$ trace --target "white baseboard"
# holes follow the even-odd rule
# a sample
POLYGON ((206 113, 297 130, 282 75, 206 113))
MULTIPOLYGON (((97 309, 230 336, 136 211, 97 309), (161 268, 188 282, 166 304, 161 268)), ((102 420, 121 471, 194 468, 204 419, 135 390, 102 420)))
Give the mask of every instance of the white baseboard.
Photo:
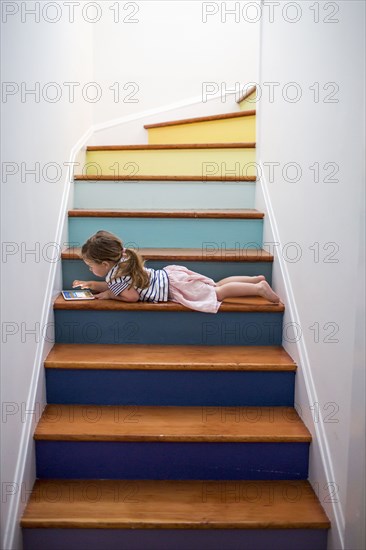
MULTIPOLYGON (((283 341, 283 346, 296 362, 298 366, 295 389, 295 404, 302 419, 312 435, 311 454, 309 469, 309 480, 315 489, 335 482, 333 463, 323 423, 314 421, 309 404, 319 402, 313 376, 306 343, 306 339, 303 335, 297 342, 289 342, 283 341)), ((276 291, 285 305, 284 326, 288 323, 295 323, 301 327, 301 322, 286 262, 281 254, 276 254, 276 247, 273 247, 275 257, 272 281, 276 291)), ((257 158, 259 178, 257 182, 256 195, 256 208, 265 213, 264 224, 264 234, 263 243, 279 243, 277 248, 282 249, 280 233, 271 203, 264 167, 261 161, 257 158)), ((328 550, 344 549, 345 517, 338 498, 337 502, 322 503, 325 510, 332 524, 328 540, 328 550)))

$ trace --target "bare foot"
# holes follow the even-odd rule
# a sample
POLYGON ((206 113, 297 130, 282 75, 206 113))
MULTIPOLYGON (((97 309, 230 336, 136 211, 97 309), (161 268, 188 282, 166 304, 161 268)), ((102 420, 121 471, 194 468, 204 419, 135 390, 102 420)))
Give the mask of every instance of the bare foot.
POLYGON ((260 295, 265 298, 274 303, 278 303, 280 300, 279 296, 272 290, 270 286, 267 282, 263 280, 258 285, 259 290, 260 288, 260 295))
POLYGON ((254 278, 258 280, 256 281, 254 282, 257 282, 265 281, 265 276, 261 275, 259 275, 254 278))

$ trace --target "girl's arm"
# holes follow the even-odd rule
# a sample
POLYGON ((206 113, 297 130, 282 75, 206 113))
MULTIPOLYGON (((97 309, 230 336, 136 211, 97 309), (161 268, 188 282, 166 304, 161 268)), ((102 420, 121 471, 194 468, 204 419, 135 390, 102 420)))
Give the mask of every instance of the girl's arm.
POLYGON ((74 280, 72 286, 73 288, 80 287, 83 289, 87 288, 93 291, 102 292, 106 290, 108 290, 108 286, 106 282, 104 280, 103 282, 99 281, 86 281, 74 280))
POLYGON ((107 299, 117 300, 125 302, 137 302, 139 299, 139 293, 133 288, 129 289, 127 289, 123 291, 118 295, 116 295, 111 291, 109 289, 105 291, 95 295, 95 298, 100 299, 109 300, 107 299))
POLYGON ((108 284, 104 280, 103 282, 93 281, 85 281, 75 280, 73 283, 73 288, 78 287, 85 288, 89 288, 90 290, 98 292, 98 294, 95 294, 95 298, 107 300, 112 299, 127 302, 137 302, 139 299, 139 295, 137 291, 133 288, 123 290, 117 297, 113 292, 109 290, 108 284))

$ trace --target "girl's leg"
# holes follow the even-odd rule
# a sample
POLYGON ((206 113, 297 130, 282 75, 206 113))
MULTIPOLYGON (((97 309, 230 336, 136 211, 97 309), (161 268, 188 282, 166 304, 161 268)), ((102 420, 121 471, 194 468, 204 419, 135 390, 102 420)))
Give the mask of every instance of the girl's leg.
POLYGON ((226 283, 215 288, 218 301, 222 301, 226 298, 234 297, 251 296, 261 296, 265 298, 274 303, 278 303, 280 300, 276 293, 273 291, 266 281, 263 280, 258 283, 250 283, 232 282, 226 283))
POLYGON ((262 274, 258 276, 232 276, 225 278, 221 280, 216 283, 216 286, 221 286, 228 283, 233 282, 246 283, 250 283, 255 284, 265 280, 265 278, 262 274))

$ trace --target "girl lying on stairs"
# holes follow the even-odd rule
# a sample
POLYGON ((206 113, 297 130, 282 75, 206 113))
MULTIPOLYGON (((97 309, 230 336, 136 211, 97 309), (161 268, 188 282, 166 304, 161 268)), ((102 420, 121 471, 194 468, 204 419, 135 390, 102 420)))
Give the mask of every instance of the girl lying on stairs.
POLYGON ((87 288, 97 292, 95 299, 112 299, 128 302, 146 301, 153 302, 163 302, 170 301, 177 302, 191 309, 211 313, 216 313, 225 298, 249 296, 260 296, 274 303, 278 303, 280 299, 273 291, 263 275, 253 276, 236 276, 228 277, 216 282, 205 276, 192 271, 183 266, 175 265, 170 265, 158 270, 144 267, 144 261, 138 253, 131 249, 124 248, 122 241, 116 236, 106 231, 99 231, 89 238, 82 247, 82 258, 94 275, 105 278, 105 282, 74 280, 73 287, 87 288))

